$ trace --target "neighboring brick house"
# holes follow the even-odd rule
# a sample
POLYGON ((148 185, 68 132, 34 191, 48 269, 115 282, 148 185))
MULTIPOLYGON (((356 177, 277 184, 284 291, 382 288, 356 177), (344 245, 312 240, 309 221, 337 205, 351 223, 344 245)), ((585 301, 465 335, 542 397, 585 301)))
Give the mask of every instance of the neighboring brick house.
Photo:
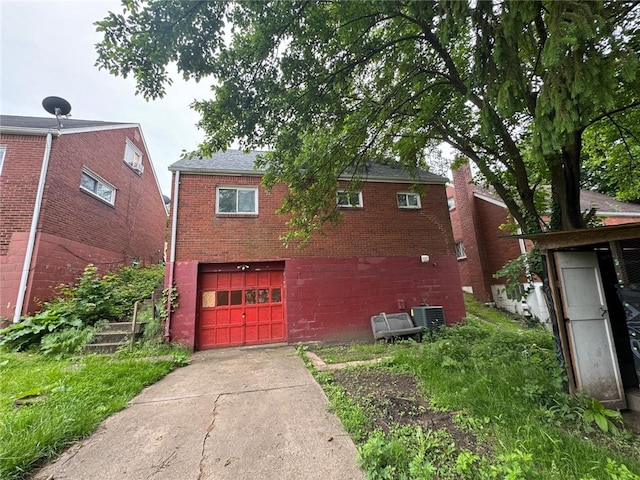
MULTIPOLYGON (((529 240, 506 238, 510 233, 499 227, 509 221, 508 208, 497 195, 471 182, 472 174, 470 165, 466 164, 453 171, 453 186, 447 187, 447 193, 458 262, 463 289, 482 301, 495 302, 499 306, 520 314, 533 315, 544 321, 548 320, 548 311, 538 283, 525 302, 515 302, 507 297, 504 288, 504 279, 497 279, 492 276, 509 261, 518 257, 524 252, 529 251, 533 245, 529 240)), ((581 211, 587 211, 593 208, 597 209, 596 215, 604 225, 615 225, 640 221, 640 205, 621 202, 602 194, 590 191, 581 190, 581 211)))
POLYGON ((55 117, 43 118, 1 115, 0 123, 0 318, 18 320, 20 315, 37 311, 40 302, 50 299, 54 286, 74 281, 88 263, 93 263, 102 271, 133 262, 148 264, 162 261, 166 222, 166 208, 139 124, 63 119, 61 129, 55 117))
POLYGON ((172 165, 174 191, 172 197, 171 234, 165 283, 176 285, 179 305, 166 324, 166 336, 193 348, 203 349, 221 346, 275 342, 372 340, 370 317, 379 313, 406 311, 423 303, 443 306, 447 324, 458 322, 465 314, 445 193, 445 178, 424 172, 416 182, 402 170, 372 164, 359 194, 350 198, 338 191, 337 201, 344 216, 339 226, 326 225, 304 248, 285 247, 280 237, 286 230, 287 217, 276 213, 286 192, 285 185, 277 185, 269 194, 261 185, 262 172, 253 168, 257 151, 247 154, 228 150, 209 159, 183 159, 172 165), (410 191, 414 182, 426 186, 426 193, 419 195, 410 191))

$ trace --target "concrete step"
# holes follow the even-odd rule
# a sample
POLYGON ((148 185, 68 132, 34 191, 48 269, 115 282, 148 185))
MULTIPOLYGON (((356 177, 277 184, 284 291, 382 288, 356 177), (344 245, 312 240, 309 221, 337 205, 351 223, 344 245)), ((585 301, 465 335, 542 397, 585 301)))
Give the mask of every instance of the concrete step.
POLYGON ((96 333, 92 343, 85 346, 85 352, 90 353, 115 353, 121 346, 129 344, 133 335, 137 338, 142 334, 142 324, 136 324, 135 333, 132 332, 133 322, 112 322, 104 326, 102 331, 96 333))
POLYGON ((131 336, 131 332, 117 331, 103 331, 94 335, 93 342, 91 342, 97 344, 104 343, 121 343, 130 340, 131 336))
POLYGON ((114 343, 87 344, 84 348, 86 353, 115 353, 120 347, 125 344, 118 342, 114 343))
MULTIPOLYGON (((129 333, 132 331, 132 327, 133 323, 131 322, 113 322, 106 324, 102 331, 109 332, 124 332, 129 333)), ((136 333, 141 332, 141 324, 137 322, 136 327, 136 333)))

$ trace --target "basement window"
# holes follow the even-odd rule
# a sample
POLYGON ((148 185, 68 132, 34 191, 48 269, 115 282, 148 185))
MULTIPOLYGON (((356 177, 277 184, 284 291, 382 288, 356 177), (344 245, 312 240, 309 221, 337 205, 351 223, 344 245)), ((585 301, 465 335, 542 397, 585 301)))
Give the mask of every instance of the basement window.
POLYGON ((139 173, 143 173, 144 167, 142 162, 143 158, 143 154, 135 145, 131 140, 127 138, 125 144, 125 154, 124 159, 125 163, 139 173))
POLYGON ((464 245, 465 244, 461 241, 455 243, 456 258, 460 260, 461 259, 465 259, 467 258, 465 249, 464 245))
POLYGON ((399 208, 408 209, 421 209, 421 204, 420 197, 418 194, 409 192, 398 192, 397 195, 397 203, 399 208))
POLYGON ((216 213, 229 214, 258 214, 258 192, 257 187, 231 187, 221 186, 217 188, 216 213))
POLYGON ((363 207, 362 198, 362 194, 360 191, 352 192, 348 192, 344 190, 337 190, 337 203, 338 207, 347 208, 363 207))
POLYGON ((82 171, 80 186, 81 190, 86 192, 112 205, 115 205, 116 188, 104 180, 96 174, 85 168, 82 171))

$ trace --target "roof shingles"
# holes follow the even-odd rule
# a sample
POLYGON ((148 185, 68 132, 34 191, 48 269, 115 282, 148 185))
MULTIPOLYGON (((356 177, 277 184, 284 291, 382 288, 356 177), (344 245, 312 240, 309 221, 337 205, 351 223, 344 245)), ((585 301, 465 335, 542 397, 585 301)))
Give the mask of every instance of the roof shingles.
MULTIPOLYGON (((0 115, 0 129, 5 128, 44 129, 42 130, 53 129, 59 129, 58 120, 53 116, 49 117, 33 117, 6 115, 0 115)), ((106 127, 111 126, 130 125, 127 123, 119 122, 97 121, 89 120, 67 119, 60 119, 64 129, 106 127)))
MULTIPOLYGON (((248 153, 237 150, 227 150, 215 153, 211 158, 203 158, 195 157, 182 159, 174 163, 169 167, 169 171, 178 171, 188 173, 213 174, 236 174, 262 176, 265 171, 254 168, 255 162, 258 155, 265 153, 264 151, 252 151, 248 153)), ((415 176, 410 175, 407 171, 401 168, 377 163, 369 163, 367 167, 367 175, 365 180, 374 181, 397 181, 403 183, 430 183, 443 184, 447 182, 447 178, 422 170, 418 170, 415 176)))

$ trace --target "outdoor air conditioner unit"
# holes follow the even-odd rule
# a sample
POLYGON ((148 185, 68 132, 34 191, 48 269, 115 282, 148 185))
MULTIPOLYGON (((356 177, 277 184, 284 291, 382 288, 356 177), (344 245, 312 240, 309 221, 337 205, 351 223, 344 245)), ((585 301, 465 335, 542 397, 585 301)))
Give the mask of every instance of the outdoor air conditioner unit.
POLYGON ((432 332, 445 325, 445 320, 444 311, 442 306, 420 306, 411 308, 411 315, 416 326, 420 326, 432 332))

